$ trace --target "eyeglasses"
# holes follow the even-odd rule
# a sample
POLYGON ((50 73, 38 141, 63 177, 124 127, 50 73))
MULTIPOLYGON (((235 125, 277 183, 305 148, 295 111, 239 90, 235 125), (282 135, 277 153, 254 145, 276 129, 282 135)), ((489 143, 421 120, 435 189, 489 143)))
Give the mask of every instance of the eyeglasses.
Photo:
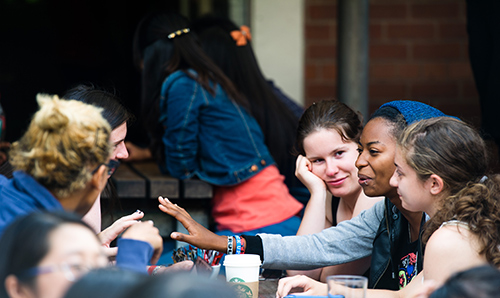
POLYGON ((61 263, 63 264, 52 265, 40 267, 35 267, 28 269, 21 274, 19 278, 27 278, 50 273, 58 272, 62 272, 64 276, 68 281, 73 282, 94 268, 94 267, 84 265, 80 264, 75 264, 61 263))
POLYGON ((92 172, 92 174, 95 174, 100 167, 101 165, 105 165, 108 169, 108 176, 111 176, 116 170, 120 164, 120 162, 116 160, 111 159, 107 164, 103 163, 99 164, 92 172))

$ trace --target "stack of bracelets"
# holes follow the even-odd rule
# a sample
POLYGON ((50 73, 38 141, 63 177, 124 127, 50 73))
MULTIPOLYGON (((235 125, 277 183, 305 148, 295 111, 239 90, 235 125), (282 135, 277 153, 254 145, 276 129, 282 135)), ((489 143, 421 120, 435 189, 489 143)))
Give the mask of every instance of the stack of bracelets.
POLYGON ((227 237, 228 241, 227 246, 227 254, 230 255, 234 253, 235 254, 244 254, 245 250, 245 240, 244 238, 239 236, 240 235, 234 235, 234 236, 229 236, 227 237), (234 251, 233 237, 236 241, 236 248, 234 251))

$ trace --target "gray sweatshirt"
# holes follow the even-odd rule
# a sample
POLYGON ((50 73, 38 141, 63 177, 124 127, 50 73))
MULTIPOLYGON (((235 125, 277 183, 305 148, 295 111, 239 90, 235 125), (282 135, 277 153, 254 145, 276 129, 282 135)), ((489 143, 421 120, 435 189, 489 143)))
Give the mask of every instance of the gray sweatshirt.
POLYGON ((357 217, 341 222, 334 227, 329 228, 315 234, 298 236, 290 236, 284 237, 280 235, 266 234, 257 234, 262 240, 264 257, 263 268, 276 269, 286 269, 305 270, 341 264, 360 259, 371 255, 373 246, 373 242, 380 224, 383 219, 385 206, 383 200, 376 203, 372 208, 362 211, 357 217))

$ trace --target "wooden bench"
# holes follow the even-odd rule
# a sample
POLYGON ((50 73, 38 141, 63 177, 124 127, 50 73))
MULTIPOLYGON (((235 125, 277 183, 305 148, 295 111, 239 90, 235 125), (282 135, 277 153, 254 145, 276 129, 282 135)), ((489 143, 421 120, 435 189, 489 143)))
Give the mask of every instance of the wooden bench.
POLYGON ((149 161, 147 162, 123 163, 118 168, 111 178, 115 185, 118 197, 122 199, 132 198, 157 199, 159 195, 172 199, 178 199, 182 200, 189 199, 211 199, 213 195, 212 186, 206 182, 196 179, 181 180, 162 174, 159 169, 156 163, 149 161))
MULTIPOLYGON (((159 228, 162 236, 168 236, 173 229, 185 233, 187 232, 182 225, 173 219, 165 216, 157 207, 156 201, 159 195, 176 202, 181 206, 185 208, 196 221, 210 229, 211 218, 210 214, 211 210, 210 205, 210 201, 213 195, 212 185, 198 179, 180 180, 161 173, 158 166, 154 161, 143 162, 122 163, 118 168, 111 178, 115 186, 118 197, 122 203, 127 203, 133 205, 133 211, 137 208, 144 209, 149 219, 153 219, 155 223, 159 228), (176 222, 164 223, 172 220, 176 222)), ((177 247, 184 245, 183 243, 177 243, 177 247)))

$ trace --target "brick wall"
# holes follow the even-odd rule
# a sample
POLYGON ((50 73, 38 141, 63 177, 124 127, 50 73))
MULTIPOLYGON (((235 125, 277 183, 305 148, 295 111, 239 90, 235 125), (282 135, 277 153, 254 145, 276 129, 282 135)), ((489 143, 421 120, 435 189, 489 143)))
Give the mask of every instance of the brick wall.
MULTIPOLYGON (((475 125, 480 123, 479 104, 468 58, 466 24, 465 0, 370 0, 369 95, 369 107, 370 113, 384 102, 396 99, 412 99, 427 103, 440 109, 447 113, 459 116, 475 125)), ((305 90, 306 106, 320 99, 336 98, 337 92, 337 0, 305 0, 305 41, 306 46, 305 71, 305 90)))

